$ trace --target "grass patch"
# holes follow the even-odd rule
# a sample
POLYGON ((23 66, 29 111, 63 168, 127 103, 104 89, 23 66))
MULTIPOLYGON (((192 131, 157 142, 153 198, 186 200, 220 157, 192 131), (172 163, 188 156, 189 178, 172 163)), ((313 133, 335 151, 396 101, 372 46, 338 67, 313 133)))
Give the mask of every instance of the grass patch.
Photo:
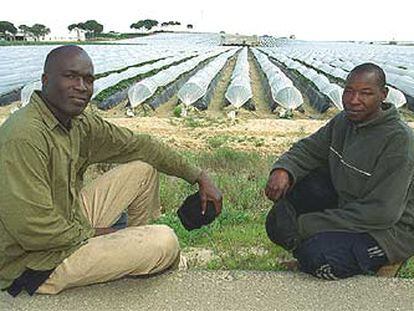
POLYGON ((205 113, 198 111, 194 111, 195 115, 191 115, 183 119, 183 123, 184 127, 195 128, 218 127, 224 128, 235 124, 239 122, 239 120, 233 120, 233 121, 226 118, 209 117, 205 113))
POLYGON ((206 152, 202 153, 197 157, 199 165, 209 170, 216 172, 225 172, 228 174, 235 176, 235 178, 246 175, 251 176, 248 178, 254 178, 254 176, 265 175, 267 178, 268 170, 270 169, 271 163, 275 160, 271 157, 264 157, 257 153, 253 152, 246 152, 235 150, 228 148, 218 148, 210 152, 206 152))
POLYGON ((208 171, 217 184, 224 193, 222 214, 209 226, 189 232, 184 229, 175 213, 186 196, 197 190, 197 186, 192 186, 180 179, 163 175, 162 174, 160 192, 164 215, 156 222, 168 225, 174 229, 178 236, 183 249, 190 248, 200 248, 212 250, 216 256, 205 267, 209 269, 239 269, 262 270, 284 270, 277 263, 276 258, 284 258, 288 256, 285 251, 271 243, 267 238, 264 225, 266 214, 272 203, 265 198, 263 191, 267 179, 268 171, 274 159, 270 157, 265 158, 254 152, 245 153, 224 148, 218 148, 212 151, 195 154, 187 152, 183 155, 208 171))
POLYGON ((261 137, 248 136, 242 135, 244 136, 232 135, 217 135, 210 137, 212 136, 207 137, 206 141, 208 146, 212 149, 214 149, 224 147, 231 147, 232 144, 237 144, 252 145, 256 147, 261 147, 265 145, 265 138, 261 137))
MULTIPOLYGON (((173 228, 177 235, 184 252, 188 249, 205 249, 211 251, 214 255, 211 259, 201 265, 192 268, 243 270, 281 271, 286 269, 279 262, 291 258, 290 254, 270 242, 265 231, 265 222, 266 216, 272 204, 265 196, 263 192, 271 165, 275 159, 271 156, 263 156, 254 152, 243 152, 225 148, 219 147, 211 151, 198 153, 188 152, 182 152, 183 156, 193 163, 208 171, 210 175, 223 192, 223 210, 221 215, 211 224, 198 230, 188 231, 182 226, 176 214, 177 210, 187 196, 199 189, 196 185, 191 185, 181 179, 161 174, 160 179, 160 192, 163 214, 155 223, 165 224, 173 228)), ((401 270, 399 274, 400 278, 414 278, 414 258, 408 261, 401 270)), ((113 167, 109 165, 94 165, 94 175, 98 175, 113 167)))
POLYGON ((174 117, 180 118, 182 113, 182 107, 180 106, 175 106, 173 110, 173 113, 174 117))
POLYGON ((217 148, 222 146, 228 142, 230 138, 230 136, 226 135, 220 135, 216 136, 210 137, 207 139, 207 143, 209 147, 213 148, 217 148))
POLYGON ((404 278, 414 278, 414 257, 411 257, 405 264, 401 269, 398 274, 399 277, 404 278))

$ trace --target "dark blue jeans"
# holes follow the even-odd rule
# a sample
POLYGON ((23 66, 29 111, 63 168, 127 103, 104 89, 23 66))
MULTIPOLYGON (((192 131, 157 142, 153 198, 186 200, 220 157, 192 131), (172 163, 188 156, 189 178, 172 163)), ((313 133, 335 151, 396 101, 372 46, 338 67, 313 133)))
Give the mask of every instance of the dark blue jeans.
POLYGON ((118 230, 123 229, 127 227, 128 219, 128 215, 127 211, 124 211, 120 216, 118 219, 111 227, 118 230))
POLYGON ((388 264, 388 260, 385 253, 379 246, 375 240, 368 233, 332 232, 324 232, 315 235, 304 241, 293 251, 294 257, 298 259, 300 270, 313 275, 317 277, 329 280, 334 280, 348 277, 359 274, 365 274, 372 275, 382 266, 388 264))
POLYGON ((311 173, 295 186, 286 198, 278 201, 268 213, 266 221, 266 230, 269 238, 275 243, 290 251, 298 260, 300 270, 320 278, 331 280, 348 277, 359 274, 374 274, 380 267, 389 263, 387 256, 374 239, 368 233, 338 232, 323 232, 315 235, 301 242, 298 236, 297 217, 305 213, 314 212, 337 207, 337 195, 331 182, 329 172, 319 169, 311 173))

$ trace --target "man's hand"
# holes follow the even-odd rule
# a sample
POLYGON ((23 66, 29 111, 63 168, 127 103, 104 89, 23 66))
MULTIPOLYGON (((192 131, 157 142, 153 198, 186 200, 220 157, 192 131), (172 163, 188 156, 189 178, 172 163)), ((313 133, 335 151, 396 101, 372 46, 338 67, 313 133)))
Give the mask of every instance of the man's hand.
POLYGON ((117 231, 117 229, 110 227, 106 228, 95 228, 95 232, 94 236, 96 237, 97 236, 109 234, 117 231))
POLYGON ((282 197, 284 197, 289 189, 291 185, 289 174, 286 170, 282 169, 275 169, 270 175, 265 189, 265 193, 266 195, 270 200, 275 201, 282 197))
POLYGON ((204 171, 203 171, 197 180, 199 186, 199 190, 201 201, 202 209, 202 213, 205 214, 207 207, 207 202, 212 201, 214 205, 216 211, 216 215, 219 215, 221 213, 222 205, 222 193, 215 185, 204 171))

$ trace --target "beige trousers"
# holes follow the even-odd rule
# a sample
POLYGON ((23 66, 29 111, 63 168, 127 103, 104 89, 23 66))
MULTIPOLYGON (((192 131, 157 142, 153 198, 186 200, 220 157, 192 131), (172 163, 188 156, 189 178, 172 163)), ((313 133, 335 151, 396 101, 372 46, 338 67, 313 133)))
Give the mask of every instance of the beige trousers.
POLYGON ((156 273, 167 269, 179 260, 179 246, 177 238, 172 229, 164 225, 147 225, 148 221, 157 218, 160 214, 159 189, 159 180, 157 171, 146 163, 137 161, 121 165, 102 175, 81 191, 81 199, 85 213, 94 228, 100 228, 109 227, 116 222, 123 211, 128 210, 128 227, 113 233, 92 238, 59 265, 37 292, 41 294, 56 294, 68 288, 103 282, 120 278, 126 275, 146 275, 156 273))

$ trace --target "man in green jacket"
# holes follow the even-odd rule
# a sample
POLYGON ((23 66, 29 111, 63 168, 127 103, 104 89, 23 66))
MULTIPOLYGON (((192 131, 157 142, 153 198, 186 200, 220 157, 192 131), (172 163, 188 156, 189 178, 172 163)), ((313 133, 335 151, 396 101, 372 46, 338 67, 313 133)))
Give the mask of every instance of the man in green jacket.
POLYGON ((95 115, 84 111, 93 93, 94 74, 92 61, 84 50, 76 46, 64 46, 53 50, 47 56, 42 77, 42 90, 33 94, 30 104, 16 112, 5 121, 0 128, 0 287, 14 296, 23 290, 33 293, 55 294, 67 288, 112 280, 127 275, 146 275, 160 272, 172 266, 178 266, 180 259, 179 244, 173 230, 163 225, 146 225, 161 214, 158 189, 158 171, 184 179, 191 184, 198 183, 202 207, 205 212, 207 201, 213 201, 217 214, 221 212, 222 197, 220 192, 204 171, 193 166, 168 147, 147 135, 139 134, 112 124, 95 115), (98 178, 90 184, 83 186, 83 174, 90 164, 103 162, 121 164, 98 178), (119 218, 127 211, 127 228, 119 229, 119 218))
POLYGON ((267 217, 266 228, 269 238, 274 242, 293 252, 298 261, 300 270, 321 278, 332 279, 343 278, 358 274, 374 274, 382 267, 404 261, 414 254, 414 192, 413 188, 414 166, 414 142, 412 129, 402 121, 395 106, 384 103, 387 93, 384 70, 374 64, 366 63, 354 68, 347 77, 343 95, 344 111, 340 113, 314 134, 298 142, 275 163, 270 174, 265 191, 268 198, 276 202, 267 217))

